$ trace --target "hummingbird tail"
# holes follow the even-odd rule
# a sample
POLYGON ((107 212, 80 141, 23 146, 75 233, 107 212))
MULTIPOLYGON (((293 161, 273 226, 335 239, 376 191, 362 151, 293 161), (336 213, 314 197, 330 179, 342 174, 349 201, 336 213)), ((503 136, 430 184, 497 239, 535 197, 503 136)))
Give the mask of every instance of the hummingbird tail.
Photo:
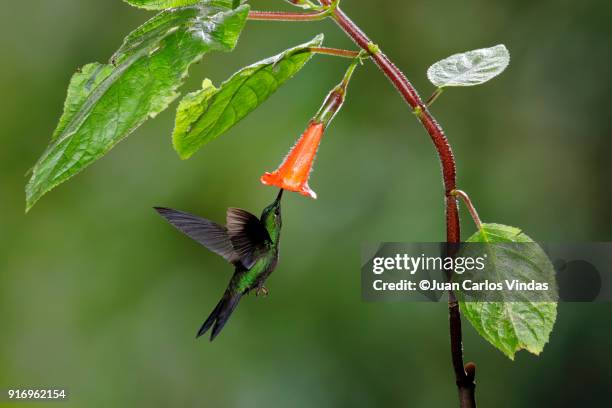
POLYGON ((221 331, 238 304, 242 296, 242 293, 231 293, 227 290, 215 308, 203 324, 196 337, 197 339, 203 335, 212 327, 212 333, 211 331, 210 341, 213 341, 221 331))

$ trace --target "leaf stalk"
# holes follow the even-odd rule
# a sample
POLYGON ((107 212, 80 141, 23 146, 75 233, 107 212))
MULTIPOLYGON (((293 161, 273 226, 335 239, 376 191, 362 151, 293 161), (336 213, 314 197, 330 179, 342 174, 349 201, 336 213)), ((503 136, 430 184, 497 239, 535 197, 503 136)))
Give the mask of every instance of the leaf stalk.
POLYGON ((319 54, 328 55, 346 58, 354 59, 359 57, 363 54, 361 51, 355 51, 335 48, 323 47, 311 47, 308 51, 319 54))
POLYGON ((441 96, 444 91, 444 88, 440 87, 439 86, 429 98, 426 102, 426 105, 428 108, 432 106, 435 101, 441 96))
POLYGON ((248 20, 259 21, 296 21, 300 22, 319 21, 324 19, 330 16, 330 10, 326 9, 321 11, 309 12, 288 12, 266 11, 249 11, 248 20))
POLYGON ((467 193, 461 190, 453 190, 451 193, 453 196, 461 198, 464 203, 468 209, 473 220, 478 230, 482 230, 482 223, 477 211, 470 198, 467 193))

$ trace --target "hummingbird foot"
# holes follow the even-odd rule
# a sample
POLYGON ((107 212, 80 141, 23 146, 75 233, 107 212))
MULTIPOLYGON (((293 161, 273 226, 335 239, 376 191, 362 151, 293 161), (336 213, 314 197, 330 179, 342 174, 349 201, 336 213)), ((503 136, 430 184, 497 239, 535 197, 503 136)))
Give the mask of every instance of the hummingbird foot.
POLYGON ((265 297, 267 297, 269 293, 269 291, 265 286, 261 286, 257 288, 255 294, 256 292, 256 296, 258 296, 262 295, 265 297))

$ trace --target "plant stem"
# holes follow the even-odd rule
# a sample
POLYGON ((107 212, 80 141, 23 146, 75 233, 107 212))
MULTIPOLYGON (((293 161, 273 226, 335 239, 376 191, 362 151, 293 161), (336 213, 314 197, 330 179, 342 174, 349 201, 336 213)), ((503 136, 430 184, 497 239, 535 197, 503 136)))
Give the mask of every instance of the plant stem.
POLYGON ((433 104, 444 91, 444 88, 437 88, 427 101, 425 103, 428 108, 432 106, 433 104))
POLYGON ((475 223, 477 228, 480 230, 482 229, 482 223, 477 211, 470 198, 467 193, 461 190, 455 190, 450 193, 454 196, 460 197, 467 207, 473 220, 475 223))
MULTIPOLYGON (((405 76, 380 49, 339 7, 332 7, 332 0, 318 0, 322 5, 329 7, 332 11, 332 18, 358 46, 369 52, 373 60, 393 84, 415 113, 430 136, 437 150, 442 167, 445 191, 446 217, 446 237, 449 244, 460 244, 460 228, 457 201, 451 192, 456 189, 456 167, 453 152, 442 129, 430 113, 415 89, 405 76)), ((459 395, 460 407, 475 407, 474 385, 475 367, 471 362, 464 367, 463 361, 461 320, 458 302, 454 292, 449 291, 448 301, 449 313, 449 323, 452 361, 459 395)))
POLYGON ((329 55, 347 58, 353 59, 359 57, 361 53, 360 51, 354 51, 334 48, 322 47, 310 47, 309 50, 314 53, 329 55))
POLYGON ((346 90, 351 79, 358 65, 362 62, 361 58, 365 55, 367 55, 368 54, 363 51, 361 51, 357 53, 357 54, 353 60, 353 61, 347 70, 340 85, 342 87, 346 90))
POLYGON ((329 10, 322 10, 324 11, 310 12, 286 12, 264 11, 250 11, 248 17, 249 20, 269 21, 315 21, 322 20, 329 16, 330 14, 329 10))

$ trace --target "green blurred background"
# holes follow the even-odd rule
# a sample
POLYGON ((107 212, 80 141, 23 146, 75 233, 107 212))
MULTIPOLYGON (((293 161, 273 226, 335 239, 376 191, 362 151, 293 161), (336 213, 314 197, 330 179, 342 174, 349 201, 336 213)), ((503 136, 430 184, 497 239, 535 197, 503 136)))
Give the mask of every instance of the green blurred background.
MULTIPOLYGON (((24 217, 24 175, 44 150, 60 114, 70 75, 86 62, 107 60, 127 33, 152 15, 116 0, 35 0, 3 3, 1 31, 0 101, 0 387, 56 386, 68 388, 72 407, 309 407, 456 406, 456 392, 450 364, 446 307, 442 304, 366 304, 360 300, 360 244, 365 241, 440 241, 445 236, 439 165, 428 137, 384 77, 369 63, 356 74, 346 106, 324 139, 311 184, 320 197, 316 202, 294 194, 285 198, 281 264, 268 283, 269 298, 246 297, 217 342, 194 341, 194 333, 218 300, 232 271, 222 260, 173 230, 151 208, 154 204, 183 209, 223 222, 227 206, 239 206, 258 213, 276 194, 258 182, 261 173, 275 168, 346 67, 346 61, 319 56, 250 117, 188 161, 180 161, 169 143, 175 106, 147 123, 103 159, 44 198, 24 217)), ((514 58, 506 73, 485 86, 446 92, 432 111, 445 128, 457 155, 460 187, 470 193, 484 220, 519 226, 538 241, 612 241, 610 211, 612 207, 610 122, 612 6, 609 1, 529 0, 499 1, 481 0, 343 1, 344 9, 385 49, 426 97, 432 90, 424 74, 431 63, 456 52, 504 43, 514 58)), ((482 406, 603 406, 612 403, 611 305, 562 304, 550 343, 539 358, 522 351, 512 363, 464 324, 465 360, 478 363, 477 396, 482 406)), ((327 46, 352 47, 331 22, 293 23, 250 22, 234 54, 212 54, 192 68, 186 90, 196 89, 205 76, 218 83, 237 69, 325 32, 327 46)), ((290 9, 276 0, 252 0, 255 9, 290 9)), ((474 231, 468 216, 463 212, 465 237, 474 231)))

